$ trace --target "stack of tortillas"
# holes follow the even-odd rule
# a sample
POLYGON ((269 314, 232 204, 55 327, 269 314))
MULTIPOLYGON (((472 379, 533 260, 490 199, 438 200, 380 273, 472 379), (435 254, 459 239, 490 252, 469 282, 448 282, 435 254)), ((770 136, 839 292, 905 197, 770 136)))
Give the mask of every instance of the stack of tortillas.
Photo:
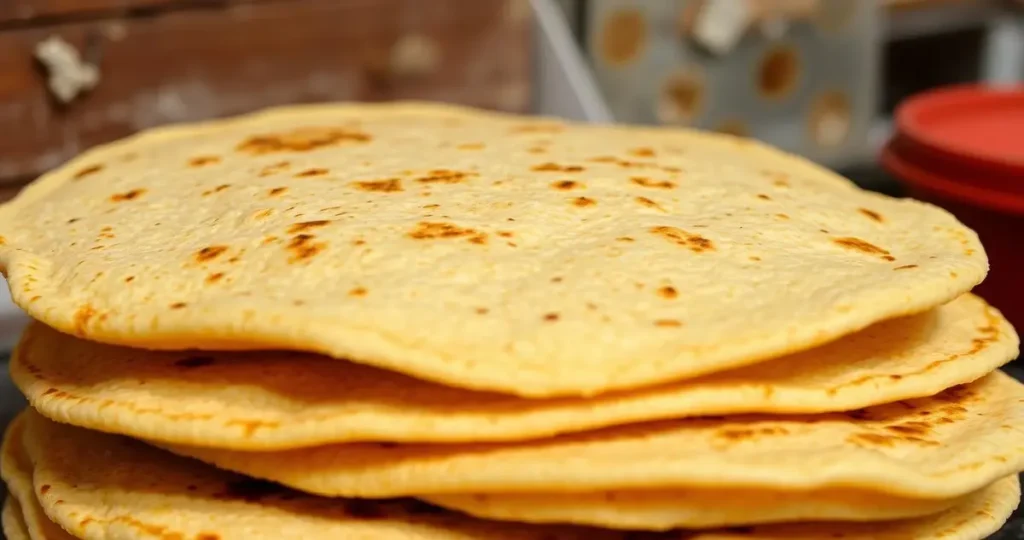
POLYGON ((981 539, 999 528, 1019 502, 1018 472, 1024 469, 1024 388, 997 369, 1018 353, 1018 337, 1000 313, 969 292, 987 273, 987 258, 976 235, 937 207, 871 194, 816 166, 748 140, 688 131, 586 126, 420 103, 289 108, 229 120, 155 130, 86 153, 33 184, 0 210, 0 258, 15 301, 35 318, 12 358, 12 376, 33 406, 9 428, 4 444, 2 472, 11 492, 3 522, 10 540, 105 539, 616 539, 736 538, 981 539))

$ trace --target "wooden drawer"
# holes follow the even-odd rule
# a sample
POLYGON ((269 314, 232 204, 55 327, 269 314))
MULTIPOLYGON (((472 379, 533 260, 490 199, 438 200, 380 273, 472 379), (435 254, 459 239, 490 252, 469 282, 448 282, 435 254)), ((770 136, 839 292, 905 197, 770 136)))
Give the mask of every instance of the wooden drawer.
POLYGON ((0 170, 0 188, 8 195, 27 181, 89 147, 155 125, 230 115, 278 104, 341 100, 433 99, 519 112, 529 108, 530 28, 528 4, 523 0, 220 0, 7 0, 0 2, 0 170), (46 89, 46 72, 33 54, 38 43, 54 35, 72 45, 100 67, 101 79, 94 89, 64 106, 46 89))

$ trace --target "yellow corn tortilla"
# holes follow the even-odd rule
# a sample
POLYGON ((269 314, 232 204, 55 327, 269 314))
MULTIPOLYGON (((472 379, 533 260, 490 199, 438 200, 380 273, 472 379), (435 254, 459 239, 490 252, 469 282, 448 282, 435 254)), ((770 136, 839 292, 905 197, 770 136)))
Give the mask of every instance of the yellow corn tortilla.
POLYGON ((50 327, 91 340, 154 349, 286 349, 322 353, 458 387, 535 397, 584 396, 669 382, 748 365, 829 342, 882 320, 924 311, 959 297, 984 279, 989 263, 976 234, 944 211, 923 203, 868 193, 823 168, 752 141, 686 130, 576 124, 428 104, 328 105, 277 109, 233 119, 161 128, 91 150, 39 179, 0 209, 0 262, 16 304, 50 327))

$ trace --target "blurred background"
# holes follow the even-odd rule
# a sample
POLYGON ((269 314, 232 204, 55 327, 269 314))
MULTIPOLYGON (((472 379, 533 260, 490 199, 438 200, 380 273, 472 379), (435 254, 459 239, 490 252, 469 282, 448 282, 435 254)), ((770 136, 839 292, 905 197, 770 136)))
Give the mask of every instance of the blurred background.
POLYGON ((34 177, 91 146, 155 125, 230 115, 279 104, 341 100, 433 99, 517 112, 539 112, 588 120, 693 126, 761 139, 847 172, 867 186, 883 190, 897 189, 876 167, 879 150, 891 134, 893 108, 905 98, 928 89, 956 83, 977 82, 1006 85, 1024 80, 1024 1, 1007 0, 1 0, 0 15, 0 191, 5 199, 34 177))
MULTIPOLYGON (((1018 0, 0 0, 0 200, 9 198, 34 177, 90 147, 157 125, 225 116, 281 104, 346 100, 428 99, 516 112, 535 112, 588 121, 693 126, 763 140, 837 169, 868 189, 901 195, 903 186, 878 163, 883 146, 893 137, 896 104, 929 89, 964 83, 1016 88, 1024 78, 1024 3, 1018 0)), ((0 296, 0 350, 9 348, 24 320, 6 297, 0 296)), ((10 387, 0 387, 0 395, 13 395, 10 387)), ((1024 154, 1024 136, 1015 146, 1024 154)))

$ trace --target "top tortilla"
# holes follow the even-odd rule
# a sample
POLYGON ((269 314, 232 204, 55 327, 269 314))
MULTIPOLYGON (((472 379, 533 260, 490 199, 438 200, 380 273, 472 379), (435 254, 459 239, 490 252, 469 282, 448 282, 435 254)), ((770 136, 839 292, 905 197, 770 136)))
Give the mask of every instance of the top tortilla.
POLYGON ((817 166, 750 141, 683 130, 588 126, 424 104, 318 106, 278 109, 230 120, 158 129, 87 152, 34 183, 0 210, 0 260, 16 303, 37 319, 64 332, 100 342, 159 349, 295 349, 345 358, 457 387, 528 396, 587 395, 689 378, 753 363, 819 345, 891 317, 924 311, 965 293, 984 278, 989 264, 977 237, 947 213, 927 204, 867 193, 817 166))

